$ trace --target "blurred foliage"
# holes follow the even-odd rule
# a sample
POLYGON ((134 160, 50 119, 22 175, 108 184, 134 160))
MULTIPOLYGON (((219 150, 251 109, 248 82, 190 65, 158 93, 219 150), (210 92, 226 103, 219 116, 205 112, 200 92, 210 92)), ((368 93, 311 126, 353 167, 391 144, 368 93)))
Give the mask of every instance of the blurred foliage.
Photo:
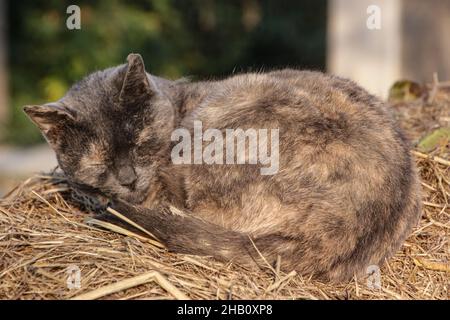
POLYGON ((431 152, 439 148, 443 149, 448 147, 450 143, 450 127, 442 127, 444 128, 439 128, 435 130, 420 140, 417 147, 419 151, 427 153, 431 152))
POLYGON ((408 102, 413 101, 420 98, 425 93, 425 89, 419 84, 415 82, 408 80, 399 80, 394 83, 390 89, 388 99, 389 101, 394 103, 399 102, 408 102))
POLYGON ((41 140, 39 133, 24 115, 21 107, 26 104, 37 104, 59 99, 72 84, 92 71, 123 63, 128 53, 137 51, 143 55, 148 72, 170 78, 193 75, 201 78, 220 77, 231 73, 291 66, 303 68, 323 69, 325 62, 326 1, 268 0, 264 1, 250 0, 237 1, 223 0, 145 0, 127 1, 111 0, 89 1, 36 0, 32 1, 8 1, 9 32, 9 49, 11 104, 12 109, 7 141, 18 144, 31 144, 41 140), (81 30, 67 30, 66 25, 66 7, 75 3, 81 7, 81 30))

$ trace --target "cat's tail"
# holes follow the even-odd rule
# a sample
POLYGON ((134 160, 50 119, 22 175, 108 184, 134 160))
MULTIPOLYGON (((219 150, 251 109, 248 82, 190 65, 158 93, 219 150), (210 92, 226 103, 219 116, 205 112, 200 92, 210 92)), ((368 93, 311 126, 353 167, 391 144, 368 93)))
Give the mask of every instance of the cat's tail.
POLYGON ((119 213, 134 224, 130 224, 113 217, 103 214, 100 218, 129 229, 133 229, 142 235, 143 230, 157 238, 169 251, 187 254, 210 256, 222 261, 231 261, 246 266, 258 266, 262 268, 272 267, 278 257, 272 255, 273 250, 268 251, 267 238, 252 239, 249 235, 230 230, 203 220, 176 208, 162 205, 152 209, 132 205, 124 201, 116 200, 110 207, 114 212, 119 213))

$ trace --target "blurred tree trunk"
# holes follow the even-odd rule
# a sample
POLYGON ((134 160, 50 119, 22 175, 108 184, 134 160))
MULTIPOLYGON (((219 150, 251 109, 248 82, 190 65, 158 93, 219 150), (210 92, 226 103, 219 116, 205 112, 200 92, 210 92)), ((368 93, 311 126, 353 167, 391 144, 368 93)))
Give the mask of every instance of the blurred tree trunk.
POLYGON ((402 45, 403 77, 413 80, 423 82, 431 82, 433 74, 435 71, 441 80, 450 80, 450 1, 436 0, 404 0, 402 14, 402 28, 403 40, 402 45))
POLYGON ((386 97, 390 87, 396 80, 405 79, 420 82, 431 82, 435 71, 438 75, 440 80, 450 80, 450 0, 329 0, 327 66, 329 72, 353 79, 373 93, 386 97), (378 6, 380 14, 380 27, 371 29, 367 26, 367 22, 370 17, 369 11, 372 6, 378 6))
POLYGON ((6 35, 7 21, 6 0, 0 0, 0 138, 3 133, 2 130, 5 126, 7 120, 8 102, 7 74, 7 42, 6 35))
POLYGON ((402 0, 329 0, 328 31, 327 68, 329 72, 354 80, 371 92, 385 98, 390 87, 401 75, 401 20, 402 0), (369 28, 368 21, 372 14, 367 11, 372 6, 378 6, 380 15, 380 28, 369 28))

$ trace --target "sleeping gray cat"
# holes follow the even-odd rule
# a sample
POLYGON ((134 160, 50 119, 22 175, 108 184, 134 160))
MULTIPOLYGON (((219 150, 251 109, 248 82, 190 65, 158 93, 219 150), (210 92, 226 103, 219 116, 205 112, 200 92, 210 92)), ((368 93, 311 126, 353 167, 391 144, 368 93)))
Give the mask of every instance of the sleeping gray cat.
MULTIPOLYGON (((72 184, 112 198, 112 207, 153 234, 169 249, 176 252, 210 256, 248 266, 272 264, 281 256, 281 268, 332 281, 348 280, 355 274, 363 274, 369 265, 380 264, 396 252, 417 222, 422 211, 418 178, 409 151, 409 144, 388 111, 385 104, 349 80, 314 72, 287 69, 278 71, 235 75, 223 80, 206 82, 170 81, 146 73, 142 57, 131 53, 126 64, 94 73, 73 86, 60 101, 44 105, 25 107, 25 111, 38 126, 56 153, 59 164, 72 184), (214 129, 224 133, 227 129, 279 129, 279 171, 271 175, 262 175, 260 164, 174 164, 170 155, 177 142, 170 138, 176 128, 185 128, 192 134, 195 120, 202 123, 203 130, 214 129)), ((203 148, 210 144, 202 140, 203 148)))

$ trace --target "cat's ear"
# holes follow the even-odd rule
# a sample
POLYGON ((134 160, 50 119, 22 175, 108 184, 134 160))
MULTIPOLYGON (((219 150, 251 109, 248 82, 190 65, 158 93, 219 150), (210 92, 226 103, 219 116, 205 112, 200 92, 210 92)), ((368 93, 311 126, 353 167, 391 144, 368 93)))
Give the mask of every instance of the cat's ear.
POLYGON ((124 78, 119 98, 121 104, 126 106, 139 103, 140 102, 145 101, 153 96, 158 91, 154 83, 150 81, 145 70, 144 62, 140 54, 129 54, 127 58, 126 72, 124 78))
POLYGON ((23 108, 24 111, 28 116, 39 128, 49 143, 54 146, 57 146, 63 135, 66 127, 72 125, 75 121, 75 116, 73 112, 60 102, 55 102, 42 105, 30 105, 23 108))

